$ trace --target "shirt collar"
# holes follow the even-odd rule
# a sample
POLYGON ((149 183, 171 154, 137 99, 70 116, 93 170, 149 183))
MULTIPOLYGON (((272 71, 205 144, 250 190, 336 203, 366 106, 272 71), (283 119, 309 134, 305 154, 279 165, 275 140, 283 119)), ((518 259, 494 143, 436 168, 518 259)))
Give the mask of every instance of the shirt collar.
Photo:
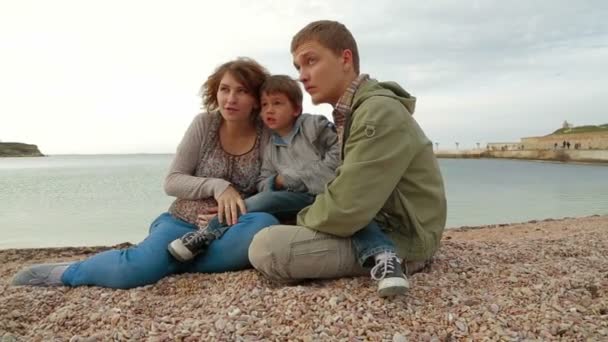
POLYGON ((336 104, 332 113, 336 126, 343 126, 346 118, 351 114, 351 109, 353 102, 355 93, 361 84, 369 79, 369 74, 361 74, 354 80, 351 83, 348 87, 345 92, 340 98, 336 104))
POLYGON ((275 145, 289 145, 294 136, 300 131, 301 127, 301 126, 303 114, 300 114, 294 123, 294 124, 291 131, 286 136, 282 137, 278 134, 276 132, 272 131, 272 140, 275 145))

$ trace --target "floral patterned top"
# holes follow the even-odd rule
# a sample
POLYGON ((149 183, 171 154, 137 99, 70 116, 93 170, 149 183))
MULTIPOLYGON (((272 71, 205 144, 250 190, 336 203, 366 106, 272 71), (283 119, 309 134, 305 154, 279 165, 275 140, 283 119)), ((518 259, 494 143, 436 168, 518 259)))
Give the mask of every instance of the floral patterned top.
MULTIPOLYGON (((179 196, 170 206, 169 211, 173 216, 192 224, 197 224, 198 215, 207 213, 208 208, 218 207, 214 195, 218 195, 226 189, 228 185, 232 185, 244 198, 256 194, 256 184, 261 166, 261 144, 263 129, 261 122, 256 122, 257 137, 252 149, 241 155, 233 155, 223 150, 219 137, 219 130, 222 120, 220 113, 216 112, 197 117, 184 137, 176 155, 176 160, 185 156, 180 155, 180 151, 191 151, 196 148, 184 145, 199 143, 198 152, 199 157, 193 175, 196 179, 186 175, 188 181, 203 182, 201 194, 205 197, 195 199, 191 193, 184 193, 184 196, 179 196), (201 142, 197 142, 196 136, 204 137, 201 142), (202 124, 197 124, 196 120, 205 120, 202 124), (205 191, 204 187, 210 187, 209 191, 205 191), (216 183, 211 186, 205 183, 216 183), (218 183, 224 185, 218 187, 218 183)), ((173 161, 172 169, 167 178, 165 187, 170 196, 171 177, 177 167, 178 161, 173 161)), ((193 187, 199 185, 192 182, 193 187)), ((172 182, 179 182, 175 178, 172 182)))

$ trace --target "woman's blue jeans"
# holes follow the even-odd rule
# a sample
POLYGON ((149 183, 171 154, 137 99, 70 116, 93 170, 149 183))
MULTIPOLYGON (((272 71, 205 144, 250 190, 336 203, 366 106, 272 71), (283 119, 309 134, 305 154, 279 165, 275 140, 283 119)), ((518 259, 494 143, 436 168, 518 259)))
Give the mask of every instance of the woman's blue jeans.
POLYGON ((127 289, 154 283, 166 276, 179 273, 214 273, 241 270, 251 267, 248 257, 248 248, 255 234, 264 228, 279 223, 272 215, 264 213, 249 213, 239 217, 239 222, 227 230, 223 236, 211 244, 206 252, 187 263, 182 263, 173 258, 167 250, 168 244, 189 232, 196 230, 196 226, 175 218, 168 213, 162 213, 150 226, 149 234, 146 239, 137 245, 123 250, 111 250, 99 253, 83 261, 76 262, 68 267, 62 276, 62 281, 65 285, 72 286, 90 285, 103 287, 127 289))

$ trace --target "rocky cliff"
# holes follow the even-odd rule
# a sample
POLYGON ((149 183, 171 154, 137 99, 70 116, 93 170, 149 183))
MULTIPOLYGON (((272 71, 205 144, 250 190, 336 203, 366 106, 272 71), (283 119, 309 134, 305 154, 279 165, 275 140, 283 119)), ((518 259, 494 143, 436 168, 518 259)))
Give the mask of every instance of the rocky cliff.
POLYGON ((20 143, 10 142, 0 142, 0 157, 35 157, 44 156, 40 151, 37 146, 38 145, 20 143))

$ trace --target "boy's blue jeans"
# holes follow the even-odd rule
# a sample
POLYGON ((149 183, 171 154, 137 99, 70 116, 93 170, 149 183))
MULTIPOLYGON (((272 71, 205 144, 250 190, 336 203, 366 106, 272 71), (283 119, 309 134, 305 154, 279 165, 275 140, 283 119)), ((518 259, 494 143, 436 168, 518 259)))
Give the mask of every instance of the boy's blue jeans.
POLYGON ((150 226, 149 234, 146 239, 137 245, 123 250, 111 250, 99 253, 83 261, 72 263, 62 275, 62 282, 68 286, 90 285, 113 288, 127 289, 154 283, 166 276, 178 273, 210 273, 234 271, 251 267, 248 257, 248 249, 255 234, 264 228, 279 223, 272 215, 264 213, 249 213, 241 216, 238 223, 233 226, 222 237, 211 244, 205 254, 187 263, 182 263, 173 258, 167 250, 169 243, 189 232, 197 230, 196 226, 175 218, 168 213, 162 213, 150 226))
MULTIPOLYGON (((245 203, 248 213, 255 212, 264 212, 272 215, 280 221, 294 219, 299 211, 313 202, 316 196, 310 194, 301 192, 279 191, 264 191, 245 199, 245 203)), ((220 223, 216 215, 208 224, 206 230, 217 238, 221 237, 231 226, 225 222, 220 223)))
MULTIPOLYGON (((291 219, 295 218, 300 210, 314 202, 315 196, 307 193, 284 191, 265 191, 245 199, 247 213, 260 212, 271 214, 280 220, 291 219)), ((394 252, 395 248, 394 244, 386 234, 382 232, 380 225, 377 222, 373 221, 352 236, 353 246, 359 263, 363 266, 369 258, 381 252, 388 251, 394 252)), ((208 222, 207 231, 211 233, 217 238, 221 237, 226 231, 229 231, 230 226, 225 223, 220 223, 216 216, 208 222)))

